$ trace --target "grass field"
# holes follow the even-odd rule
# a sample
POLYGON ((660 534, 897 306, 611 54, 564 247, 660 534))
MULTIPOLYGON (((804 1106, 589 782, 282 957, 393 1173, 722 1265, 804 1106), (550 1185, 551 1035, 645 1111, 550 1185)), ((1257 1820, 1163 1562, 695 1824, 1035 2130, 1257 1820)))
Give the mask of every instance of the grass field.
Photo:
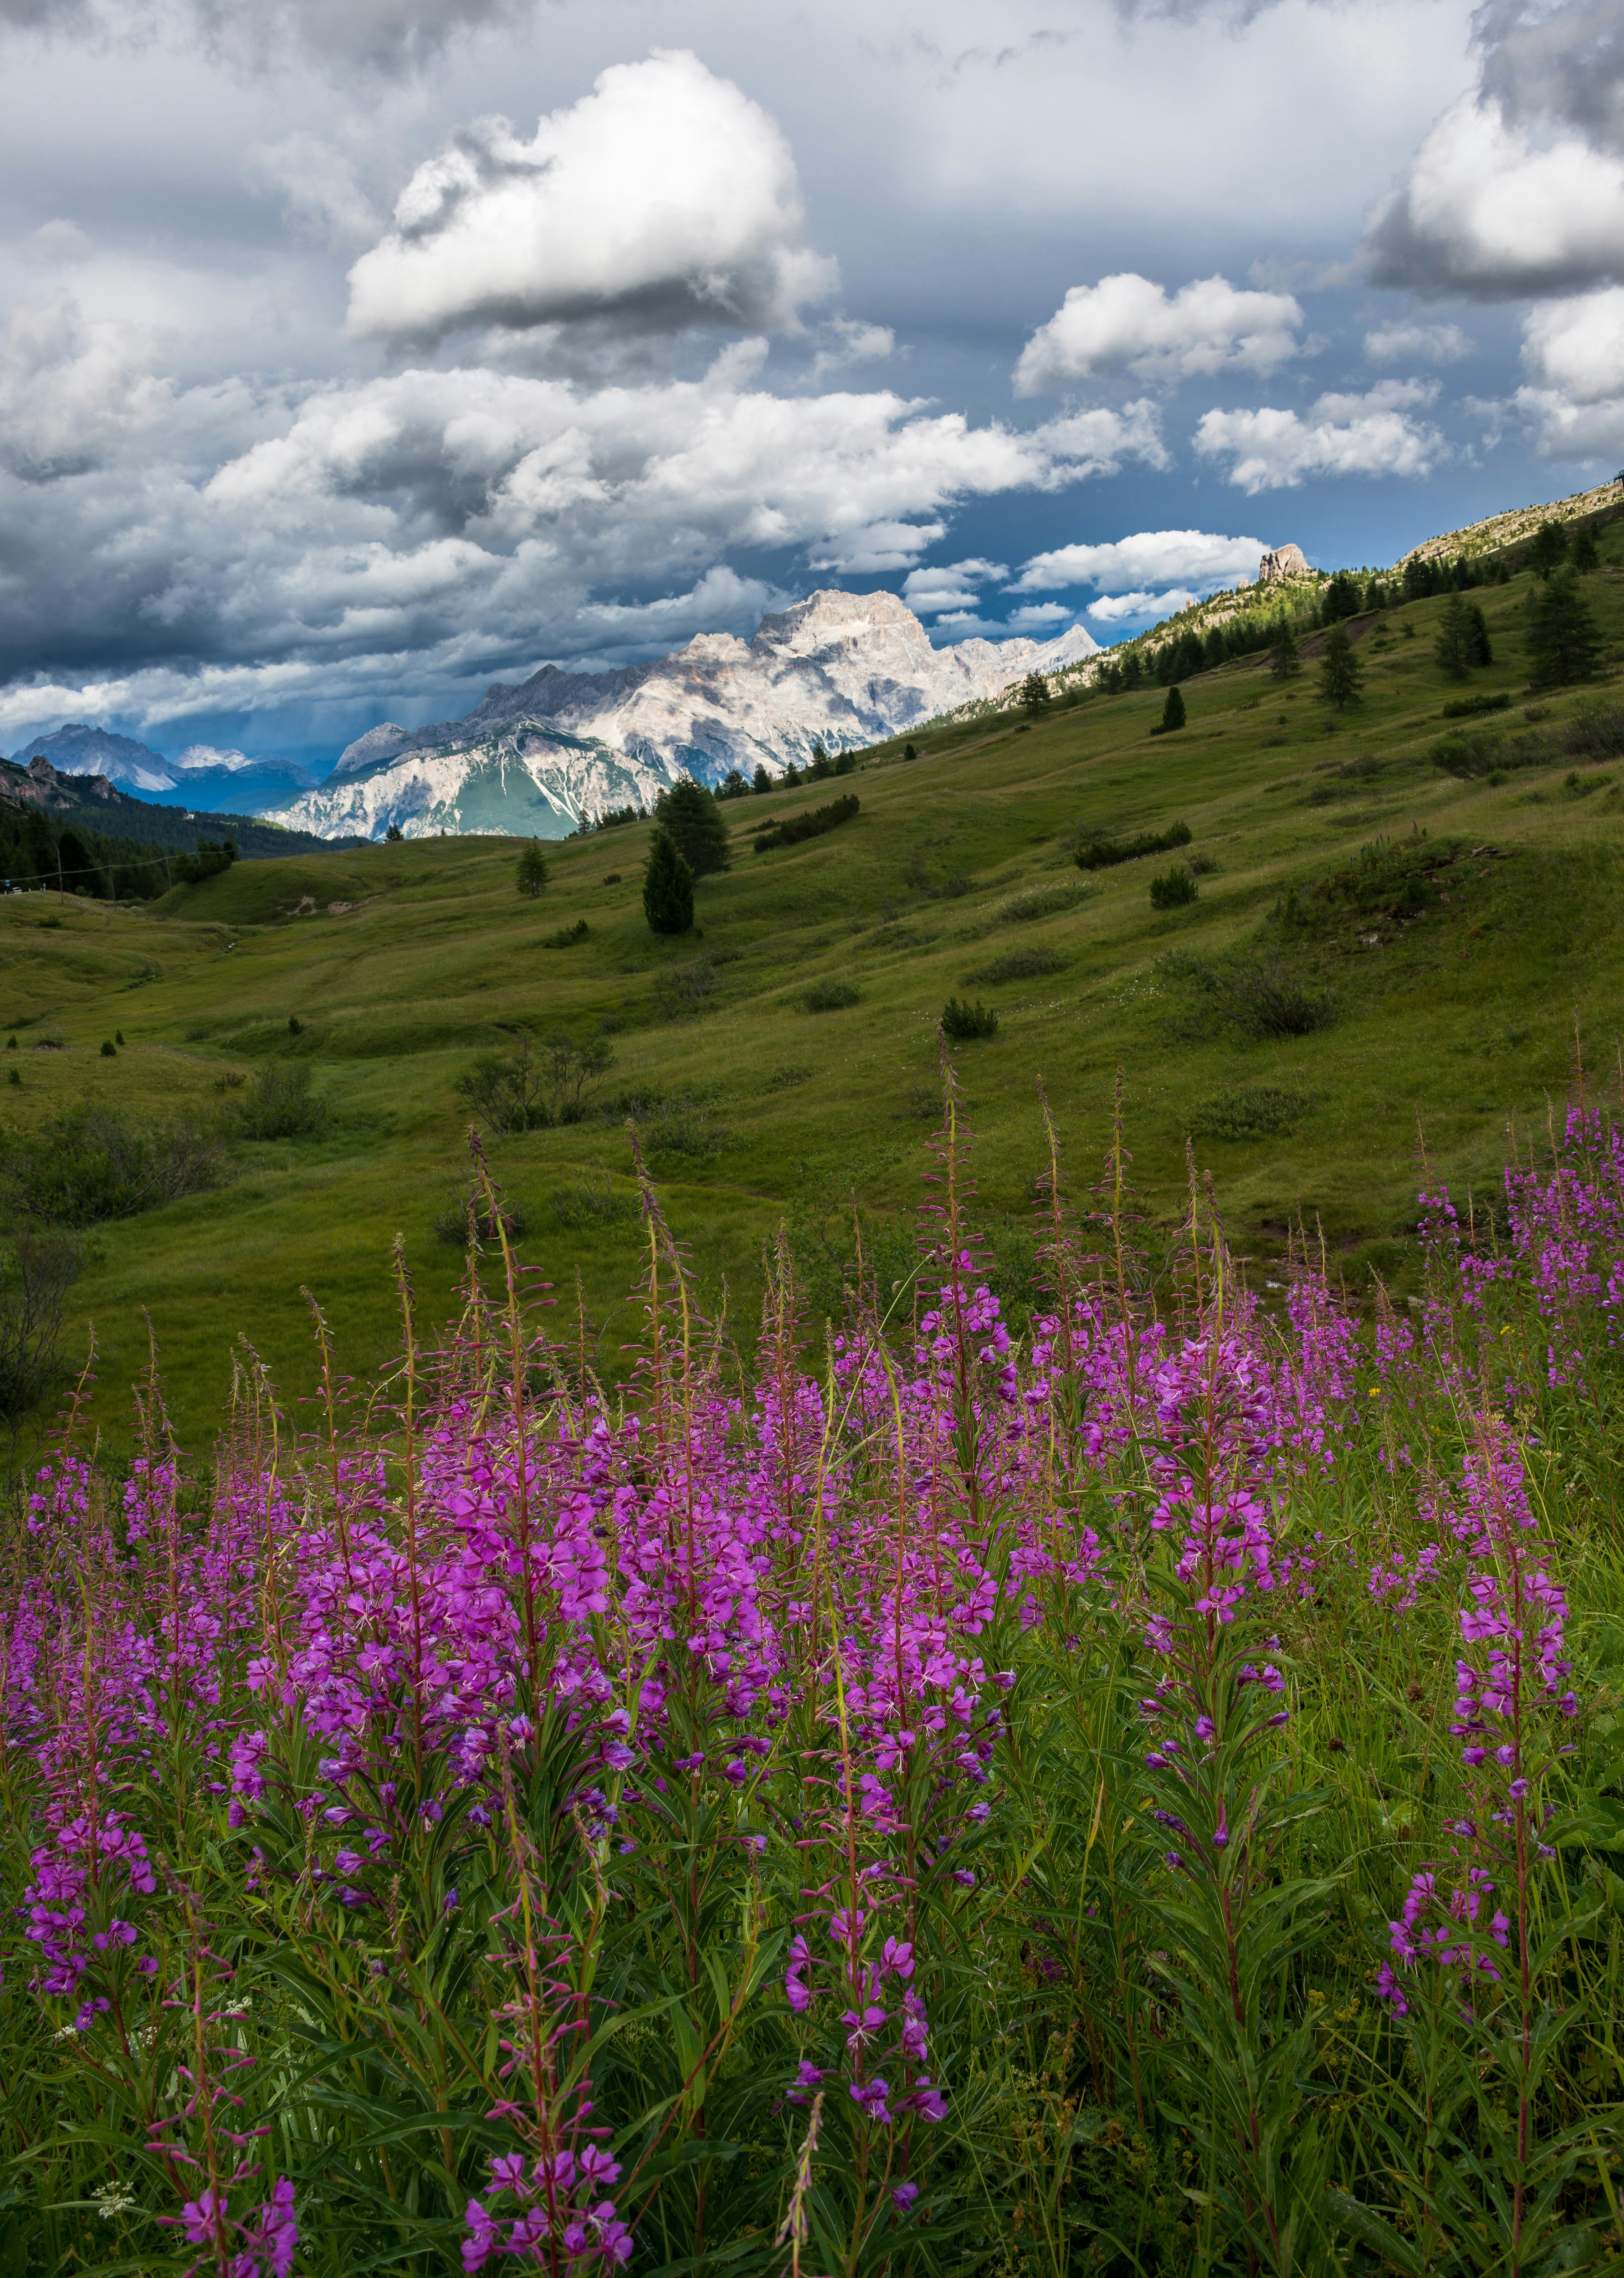
MULTIPOLYGON (((1282 687, 1254 660, 1187 682, 1188 728, 1153 739, 1162 692, 1091 700, 1033 726, 1004 719, 875 747, 854 778, 861 815, 828 837, 757 858, 736 827, 732 869, 699 884, 696 936, 666 942, 647 931, 638 892, 648 826, 622 827, 553 849, 551 886, 536 902, 516 894, 512 841, 447 839, 252 863, 141 911, 25 896, 0 900, 0 1024, 17 1034, 0 1120, 23 1132, 85 1098, 147 1117, 229 1115, 225 1079, 283 1055, 308 1058, 334 1114, 317 1139, 238 1145, 218 1190, 96 1229, 73 1299, 70 1352, 95 1327, 95 1419, 118 1447, 150 1320, 182 1443, 202 1444, 245 1335, 291 1397, 315 1381, 306 1286, 324 1307, 345 1367, 370 1375, 396 1349, 389 1244, 403 1234, 424 1318, 448 1314, 462 1261, 431 1229, 465 1176, 468 1112, 454 1086, 477 1056, 552 1030, 611 1031, 615 1059, 587 1121, 488 1143, 495 1174, 527 1219, 519 1254, 572 1313, 578 1271, 602 1365, 613 1372, 634 1325, 625 1296, 637 1263, 629 1110, 710 1305, 728 1302, 748 1335, 760 1296, 760 1246, 788 1217, 817 1288, 832 1286, 855 1195, 884 1254, 909 1233, 937 1099, 937 1016, 955 992, 996 1005, 999 1033, 956 1052, 974 1128, 981 1218, 1017 1296, 1043 1150, 1038 1080, 1064 1134, 1078 1193, 1097 1175, 1120 1066, 1140 1205, 1152 1228, 1178 1221, 1190 1134, 1249 1276, 1266 1286, 1293 1226, 1317 1227, 1353 1289, 1407 1286, 1422 1152, 1458 1193, 1494 1191, 1510 1122, 1532 1143, 1572 1076, 1577 1027, 1591 1082, 1613 1087, 1624 999, 1624 773, 1557 753, 1496 780, 1460 780, 1433 763, 1452 687, 1432 659, 1437 600, 1393 609, 1360 640, 1365 700, 1339 716, 1315 701, 1314 662, 1282 687), (1295 1036, 1251 1038, 1224 1014, 1222 959, 1240 951, 1330 1005, 1330 1024, 1295 1036), (1080 875, 1071 856, 1080 839, 1162 829, 1188 823, 1201 898, 1158 914, 1147 889, 1166 856, 1080 875), (1405 875, 1452 852, 1414 917, 1392 917, 1405 875), (820 1013, 802 1007, 810 982, 855 983, 858 1004, 820 1013), (549 949, 546 936, 584 918, 585 939, 549 949)), ((1531 578, 1479 592, 1498 657, 1468 692, 1512 696, 1511 712, 1465 726, 1553 743, 1574 716, 1624 702, 1624 536, 1610 530, 1585 591, 1605 637, 1599 680, 1529 707, 1521 624, 1531 578)), ((729 806, 736 825, 782 817, 832 796, 821 784, 729 806)))

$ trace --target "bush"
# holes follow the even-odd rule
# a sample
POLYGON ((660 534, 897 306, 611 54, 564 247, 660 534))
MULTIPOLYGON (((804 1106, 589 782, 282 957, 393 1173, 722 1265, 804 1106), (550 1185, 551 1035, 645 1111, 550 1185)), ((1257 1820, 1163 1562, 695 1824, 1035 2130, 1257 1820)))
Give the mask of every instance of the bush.
POLYGON ((1078 867, 1087 873, 1179 848, 1191 843, 1193 834, 1186 822, 1178 822, 1162 833, 1144 833, 1125 842, 1102 837, 1090 838, 1079 847, 1074 857, 1078 867))
POLYGON ((659 1102, 636 1127, 644 1151, 651 1158, 679 1160, 690 1166, 708 1162, 721 1154, 732 1138, 732 1133, 698 1102, 678 1099, 659 1102))
POLYGON ((1198 898, 1199 891, 1195 880, 1186 868, 1177 866, 1153 878, 1148 891, 1152 906, 1158 910, 1169 910, 1190 906, 1198 898))
POLYGON ((1048 948, 1036 947, 1012 951, 965 975, 967 984, 998 986, 1018 981, 1042 977, 1064 970, 1069 961, 1064 954, 1048 948))
POLYGON ((591 1166, 574 1187, 555 1191, 551 1204, 557 1224, 571 1228, 609 1226, 631 1222, 638 1216, 638 1199, 633 1191, 616 1186, 608 1170, 601 1165, 591 1166))
POLYGON ((438 1212, 431 1223, 435 1237, 450 1247, 467 1248, 473 1240, 482 1244, 499 1242, 503 1231, 510 1243, 522 1238, 527 1227, 522 1207, 497 1195, 494 1210, 482 1183, 476 1179, 438 1212))
POLYGON ((110 1059, 117 1057, 117 1048, 111 1040, 104 1040, 100 1048, 100 1056, 110 1059))
POLYGON ((29 1134, 8 1135, 0 1174, 14 1219, 77 1228, 122 1219, 219 1184, 224 1151, 217 1138, 187 1120, 170 1125, 142 1125, 109 1110, 81 1104, 29 1134))
POLYGON ((1336 1015, 1333 992, 1315 990, 1295 977, 1277 961, 1262 959, 1254 963, 1238 961, 1219 969, 1213 994, 1224 1016, 1245 1034, 1260 1038, 1280 1039, 1310 1034, 1329 1026, 1336 1015))
POLYGON ((860 810, 860 801, 857 794, 848 794, 825 806, 757 829, 753 846, 756 853, 799 844, 828 832, 854 818, 860 810))
POLYGON ((947 1002, 940 1017, 940 1026, 944 1036, 951 1041, 961 1042, 990 1037, 996 1034, 999 1025, 998 1013, 978 1000, 974 1003, 952 997, 947 1002))
POLYGON ((550 949, 561 949, 573 945, 588 936, 591 928, 583 917, 569 927, 561 926, 544 940, 544 947, 550 949))
POLYGON ((310 1135, 324 1128, 330 1113, 325 1099, 310 1092, 311 1074, 309 1063, 275 1063, 260 1070, 238 1109, 245 1135, 252 1140, 275 1140, 310 1135))
POLYGON ((1599 762, 1624 755, 1624 707, 1595 704, 1570 718, 1557 733, 1557 745, 1562 755, 1584 761, 1599 762))
POLYGON ((58 1376, 57 1347, 67 1294, 82 1268, 83 1249, 74 1235, 57 1230, 22 1227, 14 1231, 0 1275, 0 1419, 13 1424, 37 1403, 58 1376))
POLYGON ((1185 1126, 1191 1136, 1239 1142, 1287 1135, 1308 1112, 1312 1103, 1305 1094, 1269 1084, 1239 1084, 1224 1089, 1197 1105, 1187 1117, 1185 1126))
POLYGON ((812 1067, 802 1065, 789 1065, 778 1069, 766 1080, 762 1089, 768 1093, 774 1093, 799 1087, 812 1079, 815 1072, 812 1067))
POLYGON ((702 956, 659 976, 652 990, 653 1008, 661 1018, 671 1019, 688 1017, 698 1013, 719 985, 715 960, 702 956))
POLYGON ((1062 882, 1051 885, 1029 890, 1009 898, 992 913, 993 923, 1022 923, 1038 921, 1069 910, 1089 899, 1096 890, 1080 882, 1062 882))
POLYGON ((817 1013, 848 1008, 860 1002, 860 991, 854 984, 835 980, 815 982, 801 993, 799 1001, 805 1012, 817 1013))
POLYGON ((527 1040, 511 1055, 484 1054, 455 1083, 457 1092, 489 1128, 505 1135, 516 1135, 547 1127, 552 1119, 546 1098, 544 1072, 527 1040))
POLYGON ((1507 709, 1512 700, 1509 693, 1503 692, 1494 695, 1482 695, 1457 699, 1442 707, 1441 716, 1446 719, 1455 719, 1471 717, 1507 709))

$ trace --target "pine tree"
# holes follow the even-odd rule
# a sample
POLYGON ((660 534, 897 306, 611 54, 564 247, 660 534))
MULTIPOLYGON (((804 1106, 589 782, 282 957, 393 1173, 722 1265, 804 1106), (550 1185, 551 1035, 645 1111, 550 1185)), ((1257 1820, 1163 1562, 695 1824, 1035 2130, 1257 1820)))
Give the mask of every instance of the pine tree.
POLYGON ((1571 570, 1557 571, 1530 595, 1528 609, 1527 642, 1532 686, 1538 688, 1567 685, 1589 677, 1595 665, 1599 644, 1594 621, 1578 590, 1576 578, 1571 570))
POLYGON ((1346 570, 1338 570, 1330 578, 1323 597, 1322 608, 1324 623, 1333 623, 1361 614, 1363 597, 1361 585, 1357 577, 1346 570))
POLYGON ((728 833, 716 800, 708 789, 684 776, 656 799, 655 821, 666 829, 682 855, 693 879, 728 868, 728 833))
POLYGON ((1297 674, 1300 669, 1297 645, 1286 619, 1283 615, 1278 621, 1276 635, 1269 653, 1269 671, 1276 680, 1282 681, 1297 674))
POLYGON ((1467 612, 1469 630, 1469 661, 1475 668, 1492 665, 1494 659, 1488 627, 1481 606, 1469 605, 1467 612))
POLYGON ((1319 697, 1339 712, 1350 704, 1359 700, 1363 672, 1345 629, 1338 623, 1327 636, 1319 677, 1319 697))
POLYGON ((1137 647, 1129 650, 1121 663, 1122 684, 1124 690, 1129 692, 1136 690, 1143 684, 1144 668, 1142 655, 1137 647))
POLYGON ((1020 707, 1030 722, 1041 719, 1049 709, 1051 701, 1047 680, 1041 673, 1035 671, 1028 674, 1022 683, 1019 692, 1020 707))
POLYGON ((532 838, 520 855, 516 870, 517 891, 525 898, 537 898, 548 883, 549 868, 538 842, 532 838))
POLYGON ((772 790, 772 779, 764 763, 758 762, 751 778, 752 791, 758 795, 764 795, 772 790))
POLYGON ((402 843, 404 835, 397 822, 391 821, 385 833, 385 842, 392 844, 402 843))
POLYGON ((1542 580, 1547 579, 1567 557, 1568 543, 1567 532, 1559 523, 1548 519, 1540 524, 1530 545, 1529 554, 1529 565, 1542 580))
POLYGON ((1568 559, 1573 570, 1582 575, 1595 571, 1599 567, 1599 558, 1594 533, 1587 524, 1581 526, 1574 539, 1568 559))
POLYGON ((808 773, 812 780, 823 780, 834 774, 833 765, 822 745, 815 743, 813 746, 808 773))
POLYGON ((670 833, 658 823, 652 834, 644 875, 643 898, 645 916, 651 929, 659 934, 679 935, 690 931, 693 922, 693 874, 670 833))
POLYGON ((1443 609, 1435 642, 1435 657, 1448 677, 1458 682, 1468 678, 1471 666, 1472 630, 1468 609, 1458 591, 1451 592, 1443 609))
POLYGON ((1159 727, 1152 732, 1163 734, 1181 729, 1186 724, 1186 710, 1180 687, 1175 684, 1169 688, 1159 727))

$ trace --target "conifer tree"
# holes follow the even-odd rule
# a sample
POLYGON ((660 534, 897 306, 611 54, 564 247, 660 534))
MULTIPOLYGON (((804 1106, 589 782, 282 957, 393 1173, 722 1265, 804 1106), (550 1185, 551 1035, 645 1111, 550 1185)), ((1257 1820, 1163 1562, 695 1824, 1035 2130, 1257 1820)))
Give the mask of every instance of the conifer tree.
POLYGON ((693 874, 670 833, 658 823, 652 834, 644 875, 643 898, 645 917, 652 930, 661 935, 682 935, 690 930, 693 923, 693 874))
POLYGON ((1159 728, 1154 732, 1165 733, 1182 729, 1186 723, 1186 710, 1181 690, 1177 684, 1169 688, 1159 728))
POLYGON ((1339 712, 1359 699, 1363 672, 1344 627, 1338 623, 1328 635, 1320 670, 1318 692, 1321 699, 1339 712))
POLYGON ((1529 548, 1529 565, 1542 580, 1546 580, 1567 557, 1568 546, 1567 531, 1559 523, 1548 518, 1539 525, 1529 548))
POLYGON ((751 782, 752 792, 758 795, 764 795, 772 790, 772 779, 764 763, 758 762, 753 772, 751 782))
POLYGON ((1271 675, 1277 681, 1284 681, 1301 670, 1297 645, 1287 620, 1283 614, 1278 620, 1277 631, 1269 654, 1269 663, 1271 675))
POLYGON ((1567 685, 1589 677, 1595 667, 1599 643, 1593 618, 1581 594, 1572 570, 1561 570, 1550 576, 1530 596, 1528 610, 1527 638, 1531 684, 1537 688, 1567 685))
POLYGON ((516 871, 517 891, 524 898, 537 898, 548 884, 549 868, 538 842, 532 838, 520 855, 516 871))
POLYGON ((1034 722, 1043 716, 1049 708, 1051 700, 1047 681, 1041 673, 1034 671, 1028 674, 1022 683, 1019 692, 1020 707, 1029 720, 1034 722))
POLYGON ((1458 682, 1468 678, 1471 666, 1472 629, 1468 609, 1458 591, 1450 592, 1442 613, 1435 642, 1435 654, 1438 662, 1448 677, 1458 682))
POLYGON ((1144 677, 1143 659, 1138 647, 1128 650, 1121 663, 1122 684, 1125 691, 1137 690, 1142 684, 1144 677))
POLYGON ((833 765, 821 745, 816 742, 813 746, 808 771, 810 777, 814 780, 824 780, 833 774, 833 765))
POLYGON ((728 833, 715 798, 705 787, 685 776, 656 799, 655 822, 665 829, 685 860, 693 879, 728 868, 728 833))
POLYGON ((1593 532, 1588 524, 1581 526, 1573 541, 1568 558, 1573 570, 1581 576, 1594 571, 1599 565, 1599 557, 1593 532))
POLYGON ((1480 605, 1469 605, 1467 612, 1469 630, 1469 661, 1475 667, 1490 666, 1495 661, 1486 621, 1480 605))

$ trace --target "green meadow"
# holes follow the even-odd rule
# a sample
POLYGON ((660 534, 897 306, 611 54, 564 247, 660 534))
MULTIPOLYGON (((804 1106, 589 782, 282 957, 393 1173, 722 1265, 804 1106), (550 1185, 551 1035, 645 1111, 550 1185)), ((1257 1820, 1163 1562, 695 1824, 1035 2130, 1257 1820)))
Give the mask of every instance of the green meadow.
POLYGON ((272 1061, 306 1060, 331 1117, 315 1137, 229 1143, 217 1188, 91 1230, 63 1345, 71 1359, 95 1342, 91 1413, 113 1449, 127 1444, 130 1390, 154 1337, 182 1445, 204 1449, 247 1339, 289 1398, 310 1393, 316 1372, 307 1289, 325 1311, 342 1366, 361 1380, 384 1368, 398 1346, 391 1243, 400 1235, 423 1322, 452 1317, 463 1257, 435 1228, 467 1183, 470 1107, 457 1088, 477 1059, 562 1030, 580 1043, 606 1032, 614 1058, 581 1121, 484 1142, 494 1176, 523 1219, 519 1259, 555 1293, 560 1337, 584 1334, 611 1377, 635 1331, 634 1128, 709 1311, 752 1332, 765 1244, 786 1220, 818 1297, 834 1304, 857 1215, 882 1271, 906 1259, 939 1098, 939 1014, 951 995, 995 1008, 997 1033, 953 1048, 974 1132, 978 1207, 991 1262, 1017 1304, 1029 1267, 1037 1183, 1048 1169, 1039 1084, 1062 1134, 1074 1201, 1102 1174, 1119 1070, 1136 1204, 1153 1251, 1184 1214, 1192 1149, 1247 1274, 1266 1292, 1297 1229, 1324 1246, 1355 1295, 1414 1288, 1415 1193, 1426 1174, 1491 1210, 1508 1150, 1534 1148, 1574 1080, 1618 1094, 1624 998, 1624 526, 1608 529, 1583 592, 1604 634, 1601 671, 1586 688, 1531 698, 1522 629, 1532 576, 1478 590, 1497 660, 1457 687, 1433 657, 1441 600, 1398 606, 1356 627, 1363 700, 1338 715, 1316 699, 1315 655, 1285 683, 1253 657, 1186 681, 1187 727, 1159 738, 1160 689, 919 731, 862 755, 857 819, 809 843, 755 855, 747 829, 828 801, 824 783, 728 803, 732 868, 698 883, 692 936, 651 935, 639 900, 649 825, 621 825, 550 848, 546 891, 520 896, 515 841, 454 837, 252 862, 139 910, 31 894, 0 900, 0 1117, 11 1148, 80 1103, 230 1128, 247 1081, 272 1061), (1077 848, 1182 823, 1193 835, 1181 852, 1083 873, 1077 848), (1260 1030, 1256 1007, 1269 990, 1315 1009, 1302 1034, 1260 1030), (1188 861, 1199 897, 1182 909, 1152 908, 1151 877, 1188 861), (1445 703, 1505 693, 1510 709, 1461 722, 1441 717, 1445 703), (855 1004, 807 1010, 817 982, 855 987, 855 1004), (1447 738, 1468 740, 1467 776, 1437 764, 1447 738))

